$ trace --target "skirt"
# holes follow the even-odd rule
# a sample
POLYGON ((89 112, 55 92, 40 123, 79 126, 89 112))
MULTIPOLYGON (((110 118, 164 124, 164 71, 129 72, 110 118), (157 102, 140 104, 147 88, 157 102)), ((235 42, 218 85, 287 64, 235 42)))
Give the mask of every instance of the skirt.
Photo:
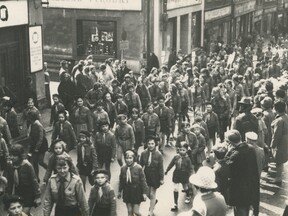
POLYGON ((156 189, 160 187, 161 183, 160 185, 160 176, 159 171, 154 168, 146 167, 144 170, 145 175, 146 179, 147 185, 156 189))
POLYGON ((81 216, 81 212, 78 206, 57 206, 56 204, 55 211, 55 216, 65 216, 63 215, 72 216, 81 216))
POLYGON ((143 200, 144 202, 143 195, 142 189, 140 185, 131 184, 127 184, 124 186, 123 193, 123 200, 125 203, 136 204, 140 204, 143 200))
POLYGON ((173 183, 178 183, 185 184, 189 182, 189 180, 190 174, 186 171, 178 170, 174 170, 172 179, 173 183))

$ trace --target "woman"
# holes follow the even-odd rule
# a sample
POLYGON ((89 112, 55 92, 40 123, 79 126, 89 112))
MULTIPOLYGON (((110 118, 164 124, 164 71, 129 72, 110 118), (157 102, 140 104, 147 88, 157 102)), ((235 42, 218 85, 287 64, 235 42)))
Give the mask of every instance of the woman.
POLYGON ((74 100, 75 99, 73 99, 76 92, 76 88, 75 84, 71 81, 71 79, 70 75, 66 72, 64 72, 63 74, 62 72, 60 83, 58 87, 58 92, 59 96, 63 103, 63 104, 68 111, 70 112, 72 108, 74 100))
POLYGON ((151 98, 150 93, 147 86, 146 86, 141 78, 139 78, 137 84, 136 89, 136 93, 139 95, 142 105, 143 110, 145 108, 146 108, 149 103, 151 103, 151 98))
POLYGON ((55 216, 61 216, 65 215, 74 216, 89 216, 89 209, 82 182, 80 178, 76 175, 71 172, 72 161, 69 157, 63 156, 58 156, 56 163, 56 168, 58 173, 52 176, 49 180, 47 186, 44 200, 43 213, 44 216, 50 216, 54 204, 56 204, 55 211, 55 216))
POLYGON ((89 109, 85 106, 84 107, 84 102, 83 97, 79 96, 76 99, 76 106, 73 110, 70 116, 70 120, 73 127, 77 138, 79 136, 79 132, 82 130, 87 130, 90 132, 92 132, 93 126, 93 120, 92 115, 89 109))
POLYGON ((9 101, 5 101, 2 106, 3 106, 3 118, 6 120, 10 130, 11 136, 13 138, 15 138, 19 136, 20 134, 18 126, 18 121, 17 114, 13 107, 11 100, 7 100, 9 101))

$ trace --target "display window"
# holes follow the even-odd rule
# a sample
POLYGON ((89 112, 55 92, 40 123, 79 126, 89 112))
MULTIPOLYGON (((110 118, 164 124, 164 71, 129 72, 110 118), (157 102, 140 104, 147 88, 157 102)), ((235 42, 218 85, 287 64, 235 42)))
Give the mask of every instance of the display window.
POLYGON ((77 52, 78 56, 90 55, 108 58, 109 57, 116 57, 116 47, 117 49, 116 40, 116 22, 112 21, 93 21, 82 20, 77 22, 77 52))

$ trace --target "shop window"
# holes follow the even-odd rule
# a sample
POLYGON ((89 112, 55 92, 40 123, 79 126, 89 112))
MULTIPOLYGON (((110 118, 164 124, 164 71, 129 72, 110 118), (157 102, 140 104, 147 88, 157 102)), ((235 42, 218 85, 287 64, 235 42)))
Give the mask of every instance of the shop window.
POLYGON ((115 57, 116 53, 116 23, 112 21, 90 21, 82 20, 77 22, 77 52, 78 56, 83 56, 92 55, 105 58, 108 57, 115 57))

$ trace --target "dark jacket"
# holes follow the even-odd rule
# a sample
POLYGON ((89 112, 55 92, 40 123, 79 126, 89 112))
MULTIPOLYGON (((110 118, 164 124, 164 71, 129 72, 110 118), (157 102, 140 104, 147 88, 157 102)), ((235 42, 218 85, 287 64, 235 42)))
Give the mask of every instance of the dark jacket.
POLYGON ((31 124, 31 129, 29 134, 30 148, 30 152, 35 152, 33 151, 37 150, 41 153, 43 153, 47 151, 48 149, 48 144, 45 133, 45 130, 43 126, 38 119, 35 122, 31 124))
POLYGON ((245 142, 238 145, 230 150, 226 155, 225 160, 229 167, 230 173, 229 177, 228 190, 229 191, 228 198, 228 204, 232 206, 248 206, 259 203, 260 195, 260 182, 257 163, 255 150, 245 142))
POLYGON ((54 103, 51 108, 51 111, 50 124, 55 124, 58 120, 58 112, 61 111, 65 111, 65 106, 61 103, 56 104, 54 103))

